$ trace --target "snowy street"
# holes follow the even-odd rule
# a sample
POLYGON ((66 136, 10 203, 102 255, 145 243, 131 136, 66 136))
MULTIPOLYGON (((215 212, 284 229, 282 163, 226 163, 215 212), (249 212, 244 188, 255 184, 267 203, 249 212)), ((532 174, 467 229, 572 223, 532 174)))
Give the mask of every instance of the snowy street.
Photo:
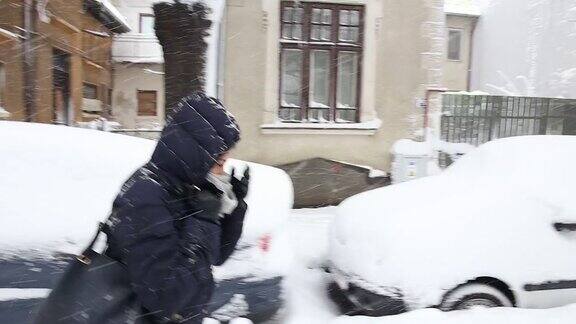
MULTIPOLYGON (((467 311, 443 312, 433 309, 415 311, 401 315, 384 317, 380 318, 339 316, 337 309, 327 296, 326 291, 330 276, 317 267, 325 262, 328 245, 328 232, 333 219, 334 207, 326 208, 293 210, 289 218, 288 223, 281 234, 286 254, 292 251, 292 258, 287 270, 283 285, 285 292, 286 302, 285 309, 280 317, 268 324, 278 323, 299 324, 305 323, 338 324, 484 324, 509 324, 513 323, 524 324, 572 324, 576 315, 576 305, 546 310, 512 309, 497 309, 485 310, 479 309, 467 311)), ((4 296, 0 296, 0 301, 4 298, 13 298, 19 292, 3 289, 4 296)), ((45 296, 47 292, 30 289, 27 293, 35 293, 39 296, 45 296)), ((23 303, 14 301, 11 307, 22 307, 23 303)), ((10 311, 10 308, 2 307, 0 311, 10 311)), ((217 322, 207 320, 206 324, 212 324, 217 322)), ((31 298, 22 295, 20 298, 31 298)), ((240 320, 236 323, 245 323, 240 320)))

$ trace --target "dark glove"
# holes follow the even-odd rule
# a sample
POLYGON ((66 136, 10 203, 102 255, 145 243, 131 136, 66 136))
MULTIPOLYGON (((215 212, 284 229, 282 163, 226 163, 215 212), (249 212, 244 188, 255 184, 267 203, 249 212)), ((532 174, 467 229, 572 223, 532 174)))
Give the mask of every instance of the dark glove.
POLYGON ((201 190, 197 192, 190 198, 194 211, 192 216, 197 218, 203 220, 219 225, 220 223, 219 217, 219 213, 221 206, 221 201, 220 197, 222 192, 216 188, 213 184, 207 183, 201 190))
POLYGON ((234 176, 235 170, 236 169, 232 169, 231 174, 231 178, 230 182, 232 186, 232 190, 238 200, 242 200, 247 196, 249 187, 250 177, 249 167, 246 167, 242 179, 238 179, 234 176))

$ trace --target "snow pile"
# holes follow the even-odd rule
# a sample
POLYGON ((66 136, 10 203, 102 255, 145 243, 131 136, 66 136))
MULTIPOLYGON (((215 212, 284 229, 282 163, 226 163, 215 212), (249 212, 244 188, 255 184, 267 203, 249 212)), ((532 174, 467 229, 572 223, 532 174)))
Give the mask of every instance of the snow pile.
POLYGON ((329 323, 338 316, 336 308, 327 297, 327 274, 317 269, 307 269, 300 267, 292 267, 289 275, 285 278, 284 285, 286 293, 286 309, 287 313, 284 319, 280 323, 289 324, 316 323, 329 323))
MULTIPOLYGON (((509 284, 513 290, 522 293, 524 284, 573 279, 576 266, 576 240, 555 231, 552 224, 556 222, 576 222, 576 202, 573 196, 576 179, 576 136, 530 136, 502 139, 488 143, 464 156, 442 174, 365 192, 348 199, 339 206, 331 242, 330 259, 342 270, 355 278, 356 284, 377 292, 389 287, 399 287, 412 308, 417 308, 438 304, 445 290, 480 276, 493 276, 509 284)), ((556 306, 552 300, 548 306, 556 306)))
POLYGON ((286 296, 286 318, 282 319, 281 323, 293 324, 308 323, 329 323, 337 314, 336 309, 327 298, 326 292, 328 275, 317 268, 325 264, 328 253, 330 226, 333 220, 337 207, 325 207, 323 208, 293 210, 288 223, 283 229, 282 234, 284 238, 281 252, 284 256, 284 264, 285 278, 283 285, 286 296))
POLYGON ((328 242, 330 224, 332 223, 337 207, 327 207, 311 209, 301 209, 293 210, 288 224, 286 229, 290 234, 290 247, 294 250, 297 263, 306 266, 312 266, 317 267, 321 265, 326 261, 328 254, 329 240, 328 242))
POLYGON ((391 316, 379 318, 357 317, 341 317, 331 322, 331 324, 511 324, 568 324, 573 323, 576 316, 576 304, 559 308, 544 310, 519 309, 509 308, 477 309, 466 311, 444 312, 434 309, 428 309, 411 312, 396 316, 391 316))
MULTIPOLYGON (((110 210, 112 202, 122 184, 134 171, 148 160, 155 146, 155 141, 91 130, 52 125, 12 122, 0 122, 0 154, 2 161, 0 172, 0 248, 3 254, 11 251, 32 250, 39 252, 61 251, 76 253, 86 244, 96 229, 97 222, 106 218, 110 210)), ((252 181, 247 202, 249 206, 243 240, 252 240, 266 232, 272 231, 287 218, 292 204, 292 187, 288 174, 278 169, 258 164, 248 163, 251 169, 252 181)), ((247 163, 233 159, 230 163, 241 171, 247 163)))
POLYGON ((51 290, 43 288, 0 288, 0 302, 7 301, 22 299, 28 299, 45 298, 49 294, 51 290))
POLYGON ((4 108, 0 106, 0 118, 8 118, 10 117, 10 113, 4 109, 4 108))

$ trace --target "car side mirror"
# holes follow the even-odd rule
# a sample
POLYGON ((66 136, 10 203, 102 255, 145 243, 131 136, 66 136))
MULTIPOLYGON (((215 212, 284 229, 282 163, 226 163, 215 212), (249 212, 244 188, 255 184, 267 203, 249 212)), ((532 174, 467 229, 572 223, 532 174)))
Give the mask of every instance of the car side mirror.
POLYGON ((569 223, 555 222, 557 223, 553 223, 553 226, 556 231, 561 232, 576 232, 576 223, 569 223))

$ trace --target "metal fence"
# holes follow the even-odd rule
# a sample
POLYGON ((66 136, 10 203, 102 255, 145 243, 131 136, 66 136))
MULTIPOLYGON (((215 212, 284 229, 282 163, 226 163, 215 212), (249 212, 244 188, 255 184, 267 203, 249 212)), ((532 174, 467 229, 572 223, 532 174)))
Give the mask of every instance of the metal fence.
POLYGON ((499 96, 458 94, 443 94, 443 108, 441 120, 441 139, 447 142, 477 145, 499 138, 524 135, 576 135, 576 99, 569 99, 499 96))

